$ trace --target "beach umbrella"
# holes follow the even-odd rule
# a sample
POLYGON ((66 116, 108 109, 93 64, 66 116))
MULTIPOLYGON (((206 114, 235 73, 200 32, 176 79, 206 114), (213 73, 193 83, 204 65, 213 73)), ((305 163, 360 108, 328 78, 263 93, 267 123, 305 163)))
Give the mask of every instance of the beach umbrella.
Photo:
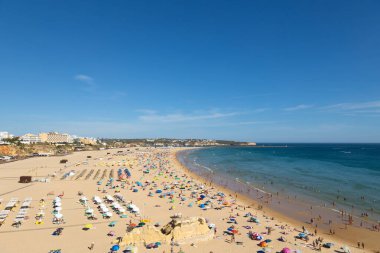
POLYGON ((288 248, 283 248, 281 251, 281 253, 291 253, 291 250, 288 248))
POLYGON ((112 251, 118 251, 120 248, 120 246, 118 245, 113 245, 111 248, 112 251))
POLYGON ((94 212, 94 210, 92 209, 88 209, 84 212, 89 213, 90 213, 90 214, 94 212))
POLYGON ((84 228, 89 229, 91 229, 93 226, 93 224, 86 224, 84 227, 84 228))
POLYGON ((55 218, 59 219, 63 217, 64 216, 60 213, 58 213, 54 215, 55 217, 55 218))
POLYGON ((61 211, 62 209, 62 207, 55 207, 54 210, 57 211, 61 211))
POLYGON ((306 236, 306 234, 304 233, 300 233, 297 235, 301 238, 307 237, 306 236))
POLYGON ((259 243, 259 246, 262 247, 267 247, 268 246, 266 242, 264 241, 263 241, 259 243))
POLYGON ((53 205, 57 207, 58 207, 62 205, 61 202, 57 202, 53 205))

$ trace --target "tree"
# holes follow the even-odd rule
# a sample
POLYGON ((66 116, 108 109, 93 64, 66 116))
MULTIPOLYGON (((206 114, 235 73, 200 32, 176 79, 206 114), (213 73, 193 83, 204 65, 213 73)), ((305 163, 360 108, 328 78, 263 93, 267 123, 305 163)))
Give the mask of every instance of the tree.
POLYGON ((9 138, 4 138, 3 141, 8 143, 13 144, 17 146, 21 145, 20 137, 13 137, 9 138))

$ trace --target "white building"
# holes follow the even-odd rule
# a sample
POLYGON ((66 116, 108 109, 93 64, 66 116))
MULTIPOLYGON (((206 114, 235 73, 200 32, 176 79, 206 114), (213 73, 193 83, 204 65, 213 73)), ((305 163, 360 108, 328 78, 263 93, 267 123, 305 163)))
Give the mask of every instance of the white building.
POLYGON ((7 143, 3 141, 3 139, 10 138, 14 137, 14 135, 13 135, 8 132, 3 131, 5 132, 0 132, 0 145, 7 144, 7 143))
POLYGON ((11 138, 14 136, 11 134, 8 133, 10 132, 0 132, 0 140, 2 140, 7 138, 11 138))
POLYGON ((20 137, 20 141, 25 144, 40 143, 41 141, 41 137, 40 139, 39 135, 31 134, 32 133, 28 133, 20 137))
POLYGON ((56 143, 72 143, 73 141, 73 140, 69 134, 53 132, 48 132, 50 133, 40 133, 39 136, 41 142, 56 143))

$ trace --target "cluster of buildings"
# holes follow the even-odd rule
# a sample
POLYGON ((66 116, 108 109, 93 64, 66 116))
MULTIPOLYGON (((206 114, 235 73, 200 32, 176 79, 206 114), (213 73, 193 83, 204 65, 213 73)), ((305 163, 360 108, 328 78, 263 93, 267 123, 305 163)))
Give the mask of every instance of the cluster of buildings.
POLYGON ((12 138, 15 136, 13 135, 8 132, 0 132, 0 144, 5 144, 4 139, 12 138))
MULTIPOLYGON (((36 134, 28 133, 18 137, 20 142, 24 144, 46 143, 55 144, 65 144, 78 143, 88 145, 95 145, 99 141, 95 138, 89 137, 80 137, 72 135, 66 133, 50 132, 46 133, 42 133, 36 134)), ((13 138, 15 136, 6 132, 0 132, 0 144, 6 144, 5 139, 13 138)))
POLYGON ((203 147, 224 146, 254 146, 257 144, 253 142, 244 142, 230 141, 220 140, 198 139, 175 139, 162 138, 158 139, 101 139, 110 147, 119 147, 117 148, 124 147, 203 147))

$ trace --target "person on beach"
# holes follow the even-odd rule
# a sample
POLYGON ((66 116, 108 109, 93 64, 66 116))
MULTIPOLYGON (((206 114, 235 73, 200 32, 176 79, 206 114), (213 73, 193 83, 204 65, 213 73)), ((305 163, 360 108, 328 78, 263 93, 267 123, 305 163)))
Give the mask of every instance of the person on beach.
POLYGON ((89 248, 89 250, 93 250, 94 248, 94 242, 92 242, 89 248))
POLYGON ((235 241, 235 234, 232 234, 231 239, 231 243, 234 243, 235 241))

